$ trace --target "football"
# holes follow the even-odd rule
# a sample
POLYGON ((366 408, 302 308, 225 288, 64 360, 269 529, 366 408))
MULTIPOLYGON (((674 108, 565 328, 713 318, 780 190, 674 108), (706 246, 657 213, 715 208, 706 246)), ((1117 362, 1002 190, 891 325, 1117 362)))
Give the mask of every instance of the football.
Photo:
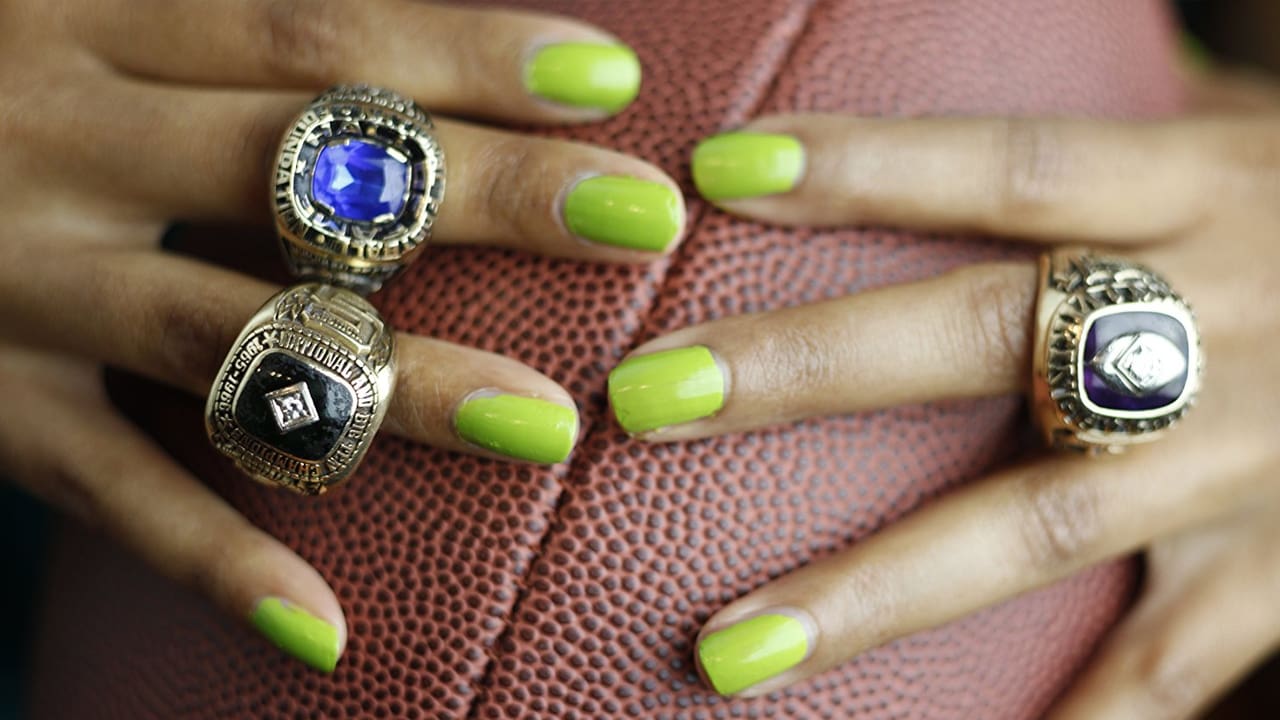
POLYGON ((603 123, 530 131, 592 142, 653 161, 684 184, 690 214, 687 238, 671 260, 645 266, 591 264, 490 249, 435 247, 373 299, 396 328, 506 354, 547 374, 573 392, 582 414, 582 440, 568 463, 545 468, 464 457, 384 435, 376 440, 359 472, 343 487, 318 499, 300 497, 249 482, 209 448, 201 424, 201 399, 138 383, 127 411, 258 525, 296 549, 332 583, 347 614, 351 640, 332 676, 309 670, 187 591, 161 580, 90 530, 68 526, 52 553, 34 670, 33 718, 266 718, 803 718, 1032 720, 1042 714, 1129 605, 1138 581, 1135 561, 1114 562, 935 630, 888 644, 794 688, 752 700, 719 698, 700 681, 692 663, 693 640, 703 620, 728 601, 819 556, 849 546, 1025 450, 1025 408, 1020 396, 940 403, 814 421, 697 442, 651 445, 631 441, 610 416, 605 400, 606 373, 634 346, 663 332, 718 317, 804 303, 934 275, 976 261, 1031 255, 1031 248, 993 239, 904 233, 890 228, 784 229, 733 219, 696 198, 687 162, 696 140, 768 113, 815 110, 877 116, 1033 114, 1128 118, 1160 117, 1178 112, 1182 95, 1175 69, 1176 31, 1162 0, 552 0, 514 4, 583 17, 635 47, 645 68, 641 96, 626 112, 603 123))

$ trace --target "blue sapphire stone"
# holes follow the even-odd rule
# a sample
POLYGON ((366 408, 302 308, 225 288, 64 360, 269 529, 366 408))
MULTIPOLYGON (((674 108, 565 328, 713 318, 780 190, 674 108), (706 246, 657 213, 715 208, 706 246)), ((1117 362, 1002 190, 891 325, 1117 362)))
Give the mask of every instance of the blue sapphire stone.
POLYGON ((371 222, 387 216, 396 217, 404 207, 411 170, 407 162, 396 156, 386 147, 375 142, 359 139, 345 139, 329 144, 322 148, 315 162, 311 191, 313 200, 341 218, 352 221, 371 222))

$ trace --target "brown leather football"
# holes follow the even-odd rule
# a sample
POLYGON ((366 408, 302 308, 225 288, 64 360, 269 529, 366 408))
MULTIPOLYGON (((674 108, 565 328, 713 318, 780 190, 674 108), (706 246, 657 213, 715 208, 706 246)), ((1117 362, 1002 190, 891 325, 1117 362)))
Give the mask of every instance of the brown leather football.
MULTIPOLYGON (((1131 600, 1135 579, 1133 563, 1110 564, 943 628, 891 643, 792 689, 756 700, 723 700, 700 684, 691 662, 692 640, 705 617, 729 600, 818 556, 849 545, 983 473, 1015 451, 1024 413, 1019 397, 905 407, 683 444, 647 445, 630 441, 606 412, 605 375, 630 348, 664 331, 721 316, 793 305, 929 276, 966 263, 1029 253, 1028 249, 990 241, 872 229, 825 231, 786 230, 735 220, 705 205, 689 190, 689 237, 669 264, 622 266, 547 260, 516 252, 436 249, 394 282, 378 301, 397 328, 509 354, 548 374, 571 390, 583 411, 583 441, 568 464, 546 469, 459 456, 390 437, 380 437, 360 472, 343 490, 318 500, 262 488, 237 475, 206 447, 199 401, 154 388, 132 409, 167 445, 257 523, 301 552, 335 587, 348 616, 351 642, 332 677, 312 671, 87 531, 70 528, 52 556, 32 702, 35 718, 215 718, 816 717, 1028 719, 1041 715, 1131 600)), ((687 159, 696 140, 764 113, 791 110, 839 111, 866 115, 1023 114, 1147 117, 1175 113, 1182 98, 1173 68, 1174 34, 1162 0, 551 0, 525 3, 598 22, 636 48, 645 66, 644 89, 634 107, 606 123, 548 133, 602 144, 655 162, 689 187, 687 159)))

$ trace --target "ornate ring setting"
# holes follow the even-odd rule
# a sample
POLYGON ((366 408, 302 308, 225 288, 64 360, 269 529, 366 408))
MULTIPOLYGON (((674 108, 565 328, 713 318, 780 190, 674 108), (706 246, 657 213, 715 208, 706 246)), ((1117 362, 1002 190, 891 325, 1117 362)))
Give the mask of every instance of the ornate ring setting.
POLYGON ((278 152, 273 193, 277 227, 288 263, 296 276, 325 281, 367 294, 377 290, 425 245, 445 192, 445 166, 443 153, 433 134, 431 117, 411 100, 388 90, 363 86, 338 86, 322 94, 301 113, 285 136, 278 152))
POLYGON ((394 335, 369 303, 355 293, 326 285, 309 284, 290 287, 267 302, 242 330, 218 373, 206 405, 206 427, 213 446, 234 460, 245 473, 260 481, 310 495, 319 494, 346 479, 361 461, 385 415, 394 386, 394 335))
POLYGON ((1127 445, 1156 440, 1192 406, 1201 381, 1202 363, 1199 332, 1191 308, 1164 280, 1146 268, 1123 259, 1063 250, 1046 254, 1041 258, 1032 390, 1033 414, 1048 443, 1055 448, 1118 452, 1127 445))

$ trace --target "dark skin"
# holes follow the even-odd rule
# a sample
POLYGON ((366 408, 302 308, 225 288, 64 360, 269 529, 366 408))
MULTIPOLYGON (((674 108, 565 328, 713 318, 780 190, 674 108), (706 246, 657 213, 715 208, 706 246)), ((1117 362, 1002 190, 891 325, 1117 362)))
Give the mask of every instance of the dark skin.
MULTIPOLYGON (((702 644, 757 615, 790 616, 806 636, 807 655, 727 692, 753 697, 798 683, 892 640, 933 628, 1115 557, 1138 553, 1146 558, 1145 586, 1132 611, 1110 635, 1048 716, 1054 720, 1199 718, 1280 645, 1274 599, 1280 591, 1279 454, 1276 445, 1280 314, 1274 300, 1280 243, 1280 92, 1270 78, 1195 71, 1188 114, 1166 122, 1126 123, 1052 119, 873 119, 807 114, 757 118, 748 130, 794 136, 806 150, 806 172, 790 191, 717 203, 728 212, 782 225, 891 225, 914 229, 975 230, 1050 247, 1084 245, 1123 255, 1161 271, 1196 306, 1209 362, 1200 404, 1168 440, 1098 460, 1051 453, 980 480, 845 550, 784 575, 729 603, 707 620, 699 637, 700 668, 713 683, 718 665, 704 662, 702 644)), ((969 267, 939 278, 776 311, 723 319, 674 331, 635 350, 636 355, 701 345, 715 354, 728 380, 724 408, 715 415, 642 433, 639 438, 655 442, 721 435, 778 422, 938 399, 1025 392, 1035 275, 1029 262, 969 267)))
MULTIPOLYGON (((1214 57, 1225 63, 1253 66, 1252 72, 1280 72, 1280 46, 1274 42, 1274 28, 1280 27, 1280 5, 1268 0, 1239 0, 1232 3, 1201 3, 1197 8, 1197 31, 1214 57)), ((1273 657, 1258 669, 1206 716, 1210 720, 1246 720, 1273 715, 1280 710, 1280 657, 1273 657)))
MULTIPOLYGON (((398 89, 437 113, 435 133, 448 159, 450 191, 434 227, 433 243, 503 245, 561 257, 619 262, 651 262, 662 254, 579 238, 564 222, 564 196, 583 178, 605 174, 648 181, 682 202, 673 180, 647 162, 592 146, 538 138, 452 119, 450 115, 544 125, 596 121, 620 109, 554 103, 525 89, 522 74, 531 55, 550 43, 613 47, 615 37, 571 18, 402 0, 184 0, 0 0, 0 138, 10 150, 0 154, 0 212, 10 219, 0 237, 0 301, 8 311, 0 330, 0 393, 7 403, 0 424, 0 474, 55 508, 102 529, 165 576, 192 586, 234 617, 247 618, 263 597, 280 597, 336 629, 339 649, 346 635, 342 608, 325 580, 294 552, 257 528, 176 463, 113 407, 102 388, 101 365, 123 368, 203 398, 223 357, 248 317, 280 287, 211 263, 162 251, 160 236, 174 220, 267 224, 268 160, 292 119, 324 87, 355 80, 398 89)), ((455 409, 476 393, 498 392, 573 408, 571 396, 548 377, 507 357, 403 333, 397 341, 398 387, 382 430, 461 453, 495 454, 464 440, 454 428, 455 409)), ((684 214, 680 206, 667 248, 675 249, 684 214)))
MULTIPOLYGON (((116 413, 100 394, 97 365, 101 360, 121 365, 200 394, 208 387, 208 374, 240 323, 273 288, 226 271, 173 260, 154 252, 160 229, 175 215, 240 219, 255 212, 262 188, 252 186, 260 178, 256 165, 239 174, 181 174, 185 178, 208 178, 211 185, 192 189, 176 186, 160 166, 155 173, 138 173, 135 177, 154 181, 154 185, 130 186, 117 183, 116 165, 109 157, 102 166, 84 162, 85 154, 74 154, 81 162, 51 162, 48 153, 28 157, 15 152, 5 161, 19 164, 25 175, 62 191, 51 195, 59 201, 51 207, 36 207, 15 193, 4 193, 40 231, 39 244, 14 242, 7 244, 4 266, 24 269, 21 274, 11 272, 0 286, 10 305, 29 308, 29 326, 13 328, 0 342, 0 384, 13 402, 21 402, 50 416, 22 415, 40 421, 0 427, 0 463, 27 488, 67 511, 103 525, 123 542, 138 549, 162 572, 197 585, 233 614, 243 615, 254 598, 264 593, 289 595, 334 624, 341 624, 341 612, 322 580, 286 549, 246 525, 239 516, 206 493, 116 413), (109 317, 126 318, 116 333, 110 328, 83 328, 97 342, 70 348, 57 340, 76 333, 60 333, 55 337, 43 337, 40 331, 61 321, 76 322, 65 310, 30 301, 33 286, 42 290, 61 281, 70 292, 85 286, 72 276, 75 267, 47 257, 60 247, 69 255, 97 254, 96 271, 108 267, 122 279, 146 276, 156 283, 121 283, 130 288, 132 301, 121 306, 153 308, 155 313, 132 318, 125 311, 102 313, 109 317), (131 341, 129 330, 159 321, 180 341, 177 348, 154 347, 131 341), (184 308, 208 307, 201 294, 242 298, 243 307, 224 307, 225 315, 211 317, 182 312, 184 308), (73 428, 54 443, 32 435, 31 428, 54 424, 73 428), (82 460, 95 444, 111 454, 107 466, 88 467, 82 460), (225 547, 228 535, 238 540, 231 553, 213 554, 211 537, 225 547), (156 515, 138 515, 138 496, 146 496, 156 515), (199 519, 176 527, 165 518, 199 519), (49 276, 39 279, 33 274, 44 270, 49 276), (235 564, 223 561, 229 556, 240 559, 235 564), (50 225, 58 230, 52 234, 43 231, 50 225), (28 174, 37 167, 44 175, 28 174), (164 280, 176 280, 166 288, 164 280), (152 541, 163 537, 163 545, 152 541)), ((49 12, 52 2, 13 2, 0 4, 6 28, 15 28, 17 56, 9 66, 24 70, 21 79, 0 84, 0 95, 8 108, 62 106, 92 110, 125 106, 141 114, 132 118, 143 131, 169 127, 164 110, 172 106, 133 81, 148 70, 136 66, 134 56, 114 54, 101 41, 123 37, 129 41, 114 49, 121 52, 140 46, 131 41, 138 36, 163 39, 164 34, 116 32, 83 21, 94 14, 73 12, 76 2, 65 0, 55 4, 62 12, 49 12), (32 74, 44 82, 29 83, 32 74), (55 89, 50 95, 30 94, 55 89)), ((1250 354, 1229 351, 1232 328, 1224 328, 1222 311, 1251 301, 1236 296, 1216 294, 1202 278, 1214 279, 1203 267, 1216 254, 1200 255, 1212 240, 1231 238, 1234 243, 1258 243, 1261 249, 1244 254, 1252 259, 1274 251, 1274 240, 1280 233, 1267 230, 1276 219, 1264 211, 1274 203, 1273 167, 1240 168, 1229 164, 1233 157, 1207 154, 1198 169, 1232 168, 1234 178, 1269 203, 1234 207, 1192 233, 1174 217, 1164 229, 1179 236, 1173 245, 1131 251, 1163 269, 1205 308, 1206 325, 1217 339, 1214 367, 1252 374, 1263 388, 1275 388, 1276 377, 1250 365, 1250 354), (1238 232, 1251 227, 1254 233, 1238 232)), ((568 396, 542 376, 498 358, 467 355, 469 351, 406 337, 403 341, 405 377, 420 380, 415 392, 411 384, 392 414, 388 429, 428 443, 464 450, 445 425, 433 425, 422 420, 445 416, 452 403, 439 400, 464 394, 474 388, 496 383, 557 400, 568 396), (422 367, 481 368, 482 379, 464 373, 423 381, 422 367)), ((276 95, 239 98, 244 102, 227 102, 224 96, 215 97, 217 107, 244 110, 235 116, 245 119, 249 137, 275 138, 298 106, 311 94, 310 88, 343 79, 336 77, 295 78, 211 78, 202 74, 225 65, 217 62, 195 63, 192 77, 163 77, 167 81, 226 84, 233 81, 279 90, 276 95)), ((649 259, 613 250, 577 245, 554 221, 555 188, 550 188, 532 214, 549 222, 534 222, 534 231, 526 235, 467 224, 463 215, 441 219, 440 239, 456 243, 494 242, 566 255, 619 260, 649 259)), ((948 207, 932 217, 922 217, 918 210, 893 207, 894 201, 915 201, 915 196, 863 197, 862 217, 908 226, 980 225, 988 231, 1020 236, 1063 236, 1060 226, 1048 221, 1038 226, 1025 225, 1026 217, 1013 219, 982 215, 983 207, 948 207), (976 209, 980 216, 963 215, 976 209)), ((1202 86, 1202 106, 1234 112, 1228 127, 1203 126, 1180 128, 1189 135, 1204 132, 1203 138, 1255 138, 1253 147, 1280 147, 1250 122, 1250 113, 1271 112, 1275 89, 1231 81, 1202 86)), ((1278 543, 1267 533, 1275 515, 1262 517, 1238 508, 1226 508, 1213 519, 1230 518, 1229 527, 1209 522, 1193 527, 1189 518, 1181 536, 1161 538, 1166 557, 1191 544, 1215 551, 1224 547, 1223 536, 1233 540, 1225 545, 1263 554, 1278 543)), ((553 110, 532 102, 515 106, 482 102, 493 98, 447 98, 443 89, 417 88, 418 99, 468 114, 531 121, 561 121, 599 117, 553 110)), ((1222 663, 1197 663, 1193 666, 1223 669, 1221 674, 1200 675, 1201 691, 1179 706, 1169 708, 1168 716, 1180 717, 1199 711, 1269 649, 1248 644, 1267 629, 1243 637, 1238 653, 1222 659, 1222 663)), ((1129 680, 1123 673, 1093 673, 1083 679, 1086 692, 1078 690, 1072 697, 1077 707, 1064 709, 1062 717, 1098 717, 1087 711, 1099 703, 1110 703, 1108 709, 1123 711, 1125 706, 1108 680, 1129 680)), ((626 158, 594 153, 573 156, 579 161, 562 173, 568 179, 575 169, 641 175, 658 182, 669 182, 656 170, 626 158)), ((1079 556, 1061 557, 1061 566, 1046 572, 1045 577, 1072 570, 1075 562, 1097 561, 1100 556, 1134 551, 1157 539, 1150 536, 1100 537, 1098 544, 1079 556)), ((41 118, 17 113, 0 113, 0 135, 18 138, 17 147, 36 147, 41 133, 61 130, 41 118)), ((1221 394, 1210 395, 1190 429, 1225 426, 1229 421, 1221 403, 1239 400, 1245 411, 1273 412, 1271 406, 1221 394)), ((485 131, 459 124, 441 124, 446 141, 452 142, 452 158, 463 159, 467 145, 474 147, 485 131)), ((855 221, 860 218, 815 219, 806 215, 802 202, 791 217, 770 216, 770 208, 739 206, 730 210, 798 223, 855 221)), ((1149 228, 1098 224, 1096 236, 1133 234, 1135 243, 1167 238, 1149 228)), ((1005 266, 983 275, 981 281, 1025 288, 1025 271, 1005 266)), ((974 393, 1015 391, 1018 381, 1011 374, 993 376, 991 384, 969 389, 974 393)), ((1250 272, 1274 266, 1273 262, 1257 262, 1243 269, 1246 282, 1232 289, 1272 286, 1250 272)), ((850 568, 829 565, 809 573, 823 584, 840 580, 850 568), (813 573, 829 572, 827 579, 813 573)), ((1057 128, 1058 138, 1081 140, 1080 151, 1095 146, 1087 127, 1078 138, 1075 130, 1057 128)), ((1275 457, 1262 450, 1248 459, 1274 478, 1275 457)), ((844 409, 821 407, 782 407, 781 414, 796 417, 844 409)), ((883 561, 885 570, 904 553, 885 553, 876 558, 864 549, 858 565, 869 559, 883 561)), ((1276 26, 1262 16, 1238 26, 1246 33, 1276 26)), ((940 620, 938 611, 950 611, 939 603, 930 609, 935 614, 910 619, 919 626, 940 620)), ((1251 463, 1233 481, 1254 490, 1251 463)), ((842 659, 833 655, 820 658, 805 671, 815 672, 842 659)), ((1205 658, 1195 636, 1186 647, 1190 660, 1205 658)), ((966 599, 974 604, 997 600, 994 592, 1019 588, 998 588, 988 595, 966 599)), ((871 398, 861 393, 860 403, 902 401, 916 398, 871 398)), ((728 426, 685 429, 686 434, 728 431, 728 426)), ((563 31, 576 38, 591 34, 591 30, 574 27, 563 31)), ((1264 577, 1250 566, 1239 574, 1255 581, 1264 577)), ((1275 11, 1274 6, 1260 0, 1251 4, 1259 12, 1275 11)), ((1247 428, 1274 421, 1274 416, 1260 415, 1247 428)), ((818 132, 817 123, 794 128, 795 133, 818 132)), ((740 348, 743 363, 760 362, 750 356, 751 348, 740 348)), ((135 15, 109 12, 110 20, 124 22, 135 15)), ((370 79, 400 85, 395 79, 370 72, 370 79)), ((936 512, 928 519, 945 521, 954 509, 936 512)), ((524 98, 519 92, 494 93, 499 99, 524 98)), ((910 390, 924 397, 935 389, 916 385, 910 390)), ((456 162, 457 173, 483 165, 456 162)), ((951 277, 952 284, 976 279, 978 275, 951 277)), ((562 158, 573 154, 562 148, 546 157, 562 158)), ((513 77, 513 73, 485 72, 484 77, 513 77)), ((205 96, 189 91, 186 102, 197 102, 205 96)), ((1253 596, 1238 594, 1246 607, 1252 607, 1253 596)), ((449 207, 463 210, 469 205, 456 199, 449 207)), ((1226 570, 1240 569, 1226 561, 1215 565, 1226 570)), ((129 127, 130 116, 119 112, 116 117, 129 127)), ((1261 614, 1274 613, 1273 603, 1266 603, 1261 614)), ((913 187, 928 187, 928 177, 920 178, 926 182, 906 184, 913 187)), ((898 540, 909 539, 909 530, 897 532, 898 540)), ((1189 482, 1184 488, 1189 494, 1200 488, 1189 482)), ((166 64, 165 73, 183 66, 166 64)), ((466 217, 484 217, 485 213, 468 213, 466 217)), ((914 629, 906 625, 885 632, 914 629)), ((863 638, 865 645, 882 638, 863 638)), ((855 651, 861 647, 856 643, 846 646, 855 651)), ((1091 205, 1082 209, 1093 216, 1091 205)), ((874 183, 881 190, 891 186, 874 183)), ((727 413, 720 420, 735 419, 727 413)), ((773 212, 787 209, 774 205, 773 212)), ((1275 593, 1262 593, 1269 600, 1275 593)), ((672 434, 654 440, 675 438, 672 434)), ((84 303, 67 303, 70 308, 84 303)))

